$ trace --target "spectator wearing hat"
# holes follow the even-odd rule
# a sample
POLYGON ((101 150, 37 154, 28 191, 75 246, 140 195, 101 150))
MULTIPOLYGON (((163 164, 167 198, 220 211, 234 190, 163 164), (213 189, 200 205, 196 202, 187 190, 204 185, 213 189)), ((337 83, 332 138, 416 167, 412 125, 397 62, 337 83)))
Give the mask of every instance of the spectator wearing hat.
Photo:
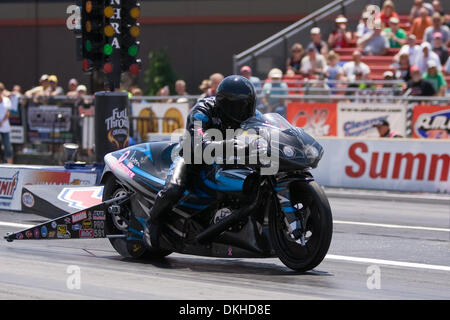
MULTIPOLYGON (((273 97, 273 95, 288 95, 288 87, 286 83, 282 81, 283 72, 278 68, 274 68, 269 71, 268 75, 268 79, 265 83, 262 90, 263 94, 261 100, 264 106, 264 110, 259 110, 266 112, 278 112, 284 108, 285 99, 277 97, 273 97)), ((283 111, 279 112, 283 114, 283 111)))
POLYGON ((426 72, 428 67, 427 65, 428 61, 432 60, 436 63, 438 70, 439 71, 443 70, 442 69, 439 57, 436 53, 432 51, 431 44, 427 42, 422 42, 421 47, 421 52, 418 56, 414 64, 418 66, 422 74, 426 72))
POLYGON ((359 24, 357 26, 355 36, 356 41, 358 40, 367 33, 371 31, 367 24, 368 19, 370 16, 370 14, 366 9, 362 14, 359 24))
POLYGON ((391 17, 389 20, 389 27, 385 28, 383 31, 383 35, 388 39, 390 48, 400 48, 407 43, 407 37, 408 39, 407 33, 403 29, 399 27, 399 19, 396 17, 391 17))
POLYGON ((45 74, 43 74, 40 78, 39 82, 39 86, 37 86, 25 92, 25 96, 29 98, 33 98, 34 102, 37 99, 34 99, 38 96, 43 95, 45 91, 49 88, 49 83, 48 78, 49 80, 49 75, 45 74))
POLYGON ((381 21, 383 26, 385 27, 389 26, 391 18, 395 18, 399 19, 399 15, 395 12, 395 7, 394 3, 390 0, 387 0, 383 3, 379 18, 381 21))
POLYGON ((71 98, 73 98, 77 97, 77 88, 79 84, 77 80, 74 78, 73 78, 69 80, 68 85, 68 91, 66 95, 71 98))
POLYGON ((447 46, 443 44, 442 39, 442 35, 440 32, 436 32, 433 37, 432 50, 438 55, 440 59, 441 65, 445 65, 447 61, 449 55, 447 46))
POLYGON ((318 53, 313 45, 307 46, 307 55, 302 59, 301 66, 301 73, 306 77, 310 77, 313 75, 317 75, 323 73, 325 69, 327 64, 325 59, 322 55, 318 53))
MULTIPOLYGON (((383 73, 383 78, 386 82, 382 85, 383 91, 382 89, 381 95, 388 96, 398 96, 402 95, 402 87, 400 83, 392 83, 395 79, 395 73, 389 70, 383 73)), ((382 103, 393 103, 392 99, 388 99, 384 98, 379 101, 382 103)))
POLYGON ((246 78, 252 83, 256 90, 259 90, 261 87, 261 81, 259 78, 252 75, 252 70, 250 66, 243 66, 240 70, 241 77, 242 76, 246 78))
POLYGON ((353 52, 352 60, 344 64, 343 67, 344 74, 347 79, 351 81, 353 81, 355 76, 355 71, 360 70, 364 78, 367 78, 371 71, 368 65, 361 61, 361 53, 358 49, 353 52))
POLYGON ((420 46, 416 44, 416 39, 415 35, 411 34, 409 35, 408 36, 407 43, 401 47, 401 48, 397 54, 394 58, 394 61, 399 61, 399 57, 403 54, 407 54, 409 58, 410 64, 411 65, 415 65, 416 61, 420 55, 422 50, 420 46))
POLYGON ((286 64, 286 71, 291 70, 295 72, 295 74, 300 74, 301 64, 301 62, 304 56, 304 51, 303 46, 299 43, 294 43, 291 48, 291 56, 287 59, 286 64))
POLYGON ((423 78, 431 83, 435 91, 437 96, 445 96, 446 88, 447 88, 447 84, 444 77, 442 73, 438 71, 436 62, 433 60, 429 60, 427 63, 427 70, 428 71, 423 74, 423 78))
POLYGON ((46 92, 46 95, 51 96, 60 96, 64 95, 64 91, 62 87, 58 86, 58 79, 56 75, 52 75, 48 77, 49 83, 49 87, 46 92))
POLYGON ((415 35, 417 40, 422 40, 426 29, 430 26, 432 25, 432 23, 431 19, 428 14, 428 10, 424 7, 419 10, 419 12, 420 16, 414 19, 412 24, 411 26, 410 33, 415 35))
POLYGON ((5 152, 5 156, 7 163, 12 164, 13 162, 13 156, 12 149, 10 141, 10 132, 11 128, 10 126, 9 119, 11 107, 11 103, 10 99, 3 95, 5 88, 3 84, 4 83, 0 83, 0 131, 1 141, 4 147, 5 152))
POLYGON ((333 49, 340 48, 349 48, 351 44, 352 38, 352 33, 347 30, 347 22, 348 22, 347 18, 342 15, 338 15, 335 21, 336 25, 336 29, 328 36, 328 46, 333 49))
POLYGON ((432 17, 432 25, 426 28, 424 32, 424 38, 423 36, 424 41, 426 41, 432 43, 434 38, 435 33, 441 33, 443 43, 447 45, 450 41, 450 30, 448 26, 444 25, 443 24, 443 19, 441 15, 437 12, 435 12, 432 17))
POLYGON ((324 56, 328 55, 328 46, 326 42, 322 40, 322 37, 320 28, 316 27, 315 27, 311 29, 310 33, 311 37, 311 42, 307 45, 309 46, 313 45, 316 48, 317 52, 324 56))
POLYGON ((382 55, 386 55, 389 47, 389 42, 387 38, 383 36, 381 26, 381 20, 378 19, 374 21, 374 26, 373 30, 365 35, 357 42, 358 46, 362 51, 364 55, 375 55, 379 56, 382 55))
POLYGON ((336 27, 334 31, 329 35, 328 42, 329 47, 334 49, 339 48, 347 48, 351 46, 352 37, 352 33, 347 30, 347 24, 348 20, 343 15, 339 15, 335 21, 336 27))
POLYGON ((373 125, 373 127, 377 128, 379 135, 382 138, 403 138, 403 136, 398 132, 390 129, 390 125, 388 121, 386 120, 381 120, 373 125))
POLYGON ((412 65, 410 72, 411 76, 411 80, 408 82, 406 90, 408 91, 410 96, 435 96, 436 92, 432 84, 428 81, 422 78, 422 74, 418 66, 412 65))

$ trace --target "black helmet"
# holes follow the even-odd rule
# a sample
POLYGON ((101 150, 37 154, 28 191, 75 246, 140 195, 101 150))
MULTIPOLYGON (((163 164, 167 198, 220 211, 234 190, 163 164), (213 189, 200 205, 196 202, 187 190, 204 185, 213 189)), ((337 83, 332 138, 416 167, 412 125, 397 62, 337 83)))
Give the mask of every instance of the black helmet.
POLYGON ((233 128, 238 128, 243 121, 255 115, 256 103, 256 96, 254 87, 248 79, 238 75, 233 75, 225 78, 219 85, 217 89, 216 100, 216 104, 219 115, 224 124, 233 128))

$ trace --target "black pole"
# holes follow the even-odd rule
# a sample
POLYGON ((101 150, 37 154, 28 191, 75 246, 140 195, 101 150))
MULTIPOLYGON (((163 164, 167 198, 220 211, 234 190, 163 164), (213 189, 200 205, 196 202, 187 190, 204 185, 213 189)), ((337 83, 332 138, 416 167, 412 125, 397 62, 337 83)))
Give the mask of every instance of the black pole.
POLYGON ((95 93, 95 145, 96 163, 103 163, 103 158, 107 153, 127 147, 129 140, 129 100, 127 92, 102 92, 104 91, 95 93))

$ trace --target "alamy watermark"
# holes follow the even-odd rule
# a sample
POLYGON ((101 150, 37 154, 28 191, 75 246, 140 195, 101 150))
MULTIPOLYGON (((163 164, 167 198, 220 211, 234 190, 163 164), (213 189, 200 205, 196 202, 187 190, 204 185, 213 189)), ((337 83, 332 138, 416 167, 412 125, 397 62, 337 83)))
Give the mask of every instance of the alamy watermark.
POLYGON ((264 130, 246 129, 226 129, 225 136, 221 130, 213 128, 202 131, 202 121, 194 121, 194 134, 192 135, 181 129, 174 131, 171 136, 171 142, 179 142, 180 135, 182 135, 182 141, 179 148, 174 148, 171 156, 173 160, 182 155, 186 164, 205 164, 209 165, 216 164, 221 165, 225 164, 230 165, 258 165, 261 169, 261 175, 273 175, 277 173, 279 168, 279 134, 277 130, 271 130, 270 133, 264 130))
POLYGON ((70 275, 67 277, 66 284, 67 289, 72 290, 80 290, 81 288, 81 270, 79 266, 75 265, 71 265, 67 267, 66 272, 66 273, 70 275))
POLYGON ((366 270, 366 274, 370 275, 369 276, 366 282, 367 288, 370 290, 377 289, 381 289, 381 270, 379 266, 375 265, 370 265, 366 270))

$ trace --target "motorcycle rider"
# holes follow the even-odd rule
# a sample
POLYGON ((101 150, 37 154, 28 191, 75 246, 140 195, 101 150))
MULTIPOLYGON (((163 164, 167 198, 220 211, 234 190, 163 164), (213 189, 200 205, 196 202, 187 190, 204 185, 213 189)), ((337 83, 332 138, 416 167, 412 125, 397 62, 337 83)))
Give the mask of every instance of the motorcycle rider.
MULTIPOLYGON (((238 129, 242 122, 255 115, 256 105, 256 96, 254 88, 249 80, 239 75, 233 75, 225 78, 218 86, 216 96, 206 98, 199 100, 189 113, 186 126, 187 133, 190 137, 192 154, 196 151, 202 151, 202 156, 205 147, 211 144, 220 144, 225 149, 226 140, 220 141, 210 141, 202 139, 207 129, 219 129, 225 137, 225 129, 238 129)), ((190 180, 198 178, 196 173, 207 164, 187 164, 194 162, 186 160, 187 155, 183 155, 175 159, 170 169, 163 189, 158 193, 150 213, 144 233, 144 241, 147 246, 155 248, 159 246, 160 225, 165 216, 169 213, 171 208, 180 200, 184 193, 190 180)), ((233 142, 235 150, 243 147, 233 142)))

